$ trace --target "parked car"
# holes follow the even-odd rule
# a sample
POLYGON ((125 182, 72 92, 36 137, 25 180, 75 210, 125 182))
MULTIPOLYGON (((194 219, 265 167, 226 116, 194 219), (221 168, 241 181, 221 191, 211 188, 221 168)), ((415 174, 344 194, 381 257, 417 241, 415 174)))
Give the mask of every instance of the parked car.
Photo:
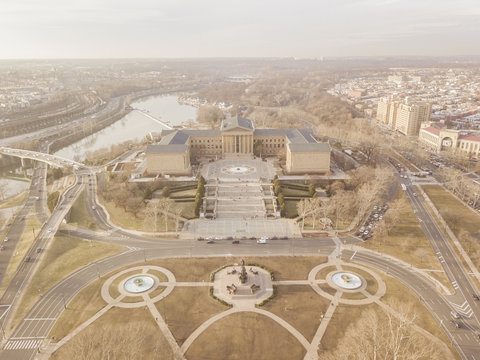
POLYGON ((25 262, 29 262, 31 259, 30 255, 29 257, 28 255, 25 259, 25 262))
POLYGON ((4 239, 4 242, 8 242, 9 240, 8 236, 7 238, 6 236, 4 239))

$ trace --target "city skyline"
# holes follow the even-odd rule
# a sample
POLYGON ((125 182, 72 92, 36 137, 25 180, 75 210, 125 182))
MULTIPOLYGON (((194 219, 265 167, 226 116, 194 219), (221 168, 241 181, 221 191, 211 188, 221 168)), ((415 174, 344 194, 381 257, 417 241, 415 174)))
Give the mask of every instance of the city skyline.
POLYGON ((218 1, 196 2, 187 0, 158 2, 147 0, 133 2, 105 0, 100 3, 91 0, 78 3, 50 0, 40 3, 30 0, 3 4, 2 11, 4 17, 0 29, 5 36, 0 59, 35 58, 167 58, 228 57, 299 57, 310 58, 344 56, 451 56, 480 55, 480 48, 476 41, 480 28, 480 5, 472 0, 462 0, 453 4, 447 1, 424 1, 420 4, 410 1, 384 0, 340 1, 333 3, 307 1, 301 2, 275 1, 228 3, 218 1))

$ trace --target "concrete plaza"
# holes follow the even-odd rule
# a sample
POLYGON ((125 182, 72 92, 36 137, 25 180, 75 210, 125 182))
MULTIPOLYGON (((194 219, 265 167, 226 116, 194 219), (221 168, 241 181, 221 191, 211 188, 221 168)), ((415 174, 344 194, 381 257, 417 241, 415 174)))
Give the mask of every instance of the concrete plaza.
POLYGON ((191 237, 226 237, 230 236, 238 238, 255 236, 256 237, 267 236, 271 237, 276 236, 301 237, 301 234, 297 226, 290 219, 250 219, 246 220, 238 218, 232 218, 230 219, 220 219, 210 220, 198 219, 189 221, 185 224, 182 236, 191 237))

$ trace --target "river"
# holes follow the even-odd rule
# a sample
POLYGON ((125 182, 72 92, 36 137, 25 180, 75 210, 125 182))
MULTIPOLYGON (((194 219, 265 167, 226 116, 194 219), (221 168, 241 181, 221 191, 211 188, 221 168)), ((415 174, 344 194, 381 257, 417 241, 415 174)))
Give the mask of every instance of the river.
MULTIPOLYGON (((138 110, 134 110, 121 119, 101 130, 87 137, 56 152, 55 155, 60 156, 78 161, 83 161, 87 152, 93 151, 127 141, 137 141, 142 139, 150 132, 159 132, 166 127, 162 124, 150 118, 138 110)), ((150 115, 163 121, 168 121, 170 125, 179 125, 190 120, 195 122, 197 111, 196 107, 177 103, 177 96, 169 95, 151 97, 133 102, 131 105, 134 109, 139 109, 147 111, 150 115)))

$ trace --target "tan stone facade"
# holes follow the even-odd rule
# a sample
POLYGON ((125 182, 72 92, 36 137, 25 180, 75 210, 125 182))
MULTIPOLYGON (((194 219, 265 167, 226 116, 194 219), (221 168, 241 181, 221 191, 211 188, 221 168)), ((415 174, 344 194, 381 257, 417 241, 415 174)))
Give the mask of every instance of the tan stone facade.
POLYGON ((275 156, 282 153, 287 155, 286 166, 286 171, 293 174, 306 173, 327 173, 330 169, 330 147, 328 143, 318 143, 307 129, 255 129, 251 120, 240 118, 232 118, 222 122, 220 130, 175 130, 162 132, 163 139, 156 145, 149 145, 146 152, 147 162, 147 172, 151 174, 161 174, 184 175, 191 173, 190 159, 196 160, 202 157, 209 157, 219 159, 225 155, 238 154, 257 154, 263 156, 275 156))
POLYGON ((463 153, 469 156, 479 158, 480 156, 480 136, 471 131, 463 131, 451 129, 444 129, 442 125, 437 124, 423 123, 419 135, 419 139, 420 143, 436 152, 445 151, 451 151, 463 153))
POLYGON ((174 175, 191 175, 190 154, 188 150, 184 152, 154 153, 150 152, 147 157, 146 160, 148 172, 153 173, 167 174, 174 175))
POLYGON ((286 156, 286 167, 287 173, 292 174, 311 174, 326 173, 330 171, 330 152, 324 151, 314 151, 310 150, 300 151, 294 151, 289 147, 287 147, 286 156))
POLYGON ((404 102, 388 98, 384 98, 379 101, 377 109, 377 121, 388 126, 391 130, 396 130, 408 136, 418 135, 421 123, 424 122, 429 121, 431 113, 431 104, 423 102, 409 103, 407 98, 404 102))

